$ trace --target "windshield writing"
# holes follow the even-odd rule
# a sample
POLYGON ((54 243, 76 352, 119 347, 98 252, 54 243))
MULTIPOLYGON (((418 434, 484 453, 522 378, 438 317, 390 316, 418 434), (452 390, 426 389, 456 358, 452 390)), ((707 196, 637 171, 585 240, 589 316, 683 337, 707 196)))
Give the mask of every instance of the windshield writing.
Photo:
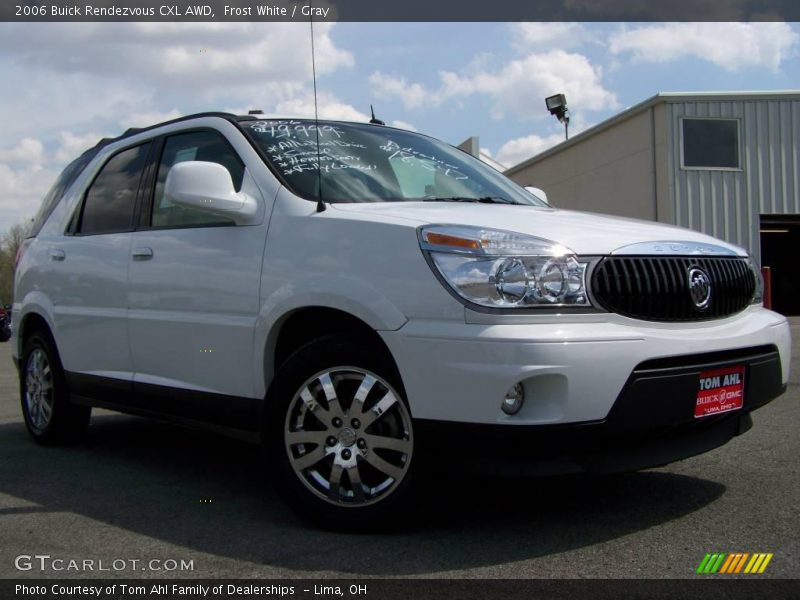
POLYGON ((315 122, 302 120, 261 120, 240 123, 262 149, 275 170, 280 173, 293 192, 307 199, 316 200, 321 196, 327 202, 416 201, 456 198, 466 200, 490 197, 511 203, 541 205, 539 201, 490 167, 464 152, 431 138, 411 132, 386 127, 348 123, 315 122))

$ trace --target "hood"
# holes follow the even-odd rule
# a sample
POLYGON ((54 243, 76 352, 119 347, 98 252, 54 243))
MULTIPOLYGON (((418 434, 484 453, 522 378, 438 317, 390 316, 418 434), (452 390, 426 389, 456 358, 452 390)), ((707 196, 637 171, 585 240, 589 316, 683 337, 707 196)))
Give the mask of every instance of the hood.
MULTIPOLYGON (((330 205, 337 211, 370 215, 372 219, 402 219, 419 225, 436 224, 465 225, 511 231, 543 238, 565 246, 580 255, 605 255, 629 245, 647 242, 683 242, 693 244, 712 244, 743 256, 747 253, 741 248, 693 230, 646 221, 599 214, 532 206, 472 203, 420 202, 377 202, 373 203, 342 203, 330 205)), ((676 247, 669 254, 691 254, 688 249, 676 247)), ((637 251, 636 254, 652 254, 657 252, 637 251)))

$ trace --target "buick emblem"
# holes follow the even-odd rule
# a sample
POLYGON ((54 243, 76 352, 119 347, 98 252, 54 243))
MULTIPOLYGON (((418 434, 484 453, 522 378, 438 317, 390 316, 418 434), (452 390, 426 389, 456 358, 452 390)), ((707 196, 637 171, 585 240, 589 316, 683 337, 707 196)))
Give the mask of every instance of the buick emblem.
POLYGON ((702 310, 708 307, 711 300, 711 281, 708 275, 701 269, 697 267, 693 267, 688 270, 688 280, 690 296, 696 308, 702 310))

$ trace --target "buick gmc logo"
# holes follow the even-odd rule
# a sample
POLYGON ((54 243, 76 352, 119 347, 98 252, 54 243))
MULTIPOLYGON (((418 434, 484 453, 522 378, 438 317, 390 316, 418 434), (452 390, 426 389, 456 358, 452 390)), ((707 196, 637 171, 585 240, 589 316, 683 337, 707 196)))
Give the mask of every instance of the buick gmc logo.
POLYGON ((688 270, 688 280, 691 299, 697 309, 703 309, 707 308, 710 302, 712 289, 710 278, 703 270, 697 267, 693 267, 688 270))

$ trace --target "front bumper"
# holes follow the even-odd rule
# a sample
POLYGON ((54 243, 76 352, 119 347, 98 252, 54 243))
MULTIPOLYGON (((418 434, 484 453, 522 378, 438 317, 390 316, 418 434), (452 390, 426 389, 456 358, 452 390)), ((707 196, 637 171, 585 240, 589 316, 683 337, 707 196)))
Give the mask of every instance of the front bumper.
POLYGON ((442 458, 448 470, 464 466, 500 472, 535 474, 632 470, 661 465, 717 448, 751 427, 750 412, 782 394, 786 387, 790 357, 789 325, 782 316, 755 306, 735 317, 710 323, 651 324, 606 314, 606 321, 566 323, 554 318, 551 322, 524 324, 416 324, 412 321, 399 331, 382 334, 398 364, 415 421, 415 437, 420 454, 442 458), (700 418, 694 416, 700 373, 711 369, 745 365, 745 406, 732 412, 700 418), (525 387, 525 401, 519 413, 508 417, 499 408, 506 391, 518 381, 525 387))
POLYGON ((781 363, 780 384, 788 382, 791 347, 789 326, 784 316, 755 306, 733 317, 717 321, 694 323, 647 323, 611 314, 575 315, 553 315, 536 323, 475 324, 450 321, 411 320, 399 330, 380 332, 398 367, 414 419, 477 424, 498 424, 514 426, 572 424, 605 420, 636 367, 644 361, 731 351, 762 346, 776 346, 781 363), (501 403, 507 392, 516 383, 523 384, 526 399, 520 412, 511 417, 502 412, 501 403))
POLYGON ((776 346, 763 346, 736 351, 643 362, 635 369, 613 406, 607 418, 601 421, 575 424, 511 427, 507 425, 476 425, 427 420, 418 422, 416 428, 418 452, 427 456, 427 462, 439 462, 451 470, 473 470, 509 474, 549 474, 587 472, 602 473, 632 470, 660 466, 717 448, 752 427, 750 413, 783 393, 787 386, 781 382, 781 361, 776 346), (694 409, 700 372, 735 365, 746 366, 744 404, 741 409, 713 416, 694 418, 694 409))

